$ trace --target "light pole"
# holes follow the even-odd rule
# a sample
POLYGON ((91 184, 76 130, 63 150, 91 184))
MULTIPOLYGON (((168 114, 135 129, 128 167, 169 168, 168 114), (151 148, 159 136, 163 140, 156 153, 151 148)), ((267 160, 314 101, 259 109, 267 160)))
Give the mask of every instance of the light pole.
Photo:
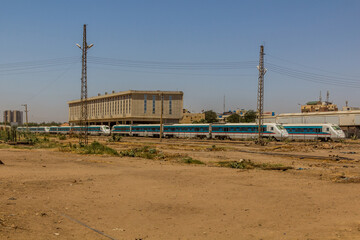
POLYGON ((28 133, 28 113, 27 104, 24 104, 20 105, 25 107, 26 119, 26 130, 28 133))

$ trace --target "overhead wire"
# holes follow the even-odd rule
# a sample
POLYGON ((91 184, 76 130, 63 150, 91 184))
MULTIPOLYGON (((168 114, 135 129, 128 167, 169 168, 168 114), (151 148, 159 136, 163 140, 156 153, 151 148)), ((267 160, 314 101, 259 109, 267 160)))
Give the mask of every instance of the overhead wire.
POLYGON ((230 69, 253 68, 257 62, 255 61, 233 62, 172 62, 150 61, 141 61, 129 60, 110 58, 97 57, 89 56, 88 63, 118 67, 144 68, 159 69, 167 69, 172 70, 176 69, 183 70, 212 70, 216 69, 217 70, 221 69, 225 70, 230 69))
POLYGON ((268 63, 267 65, 268 71, 294 78, 310 82, 325 84, 327 84, 337 86, 347 87, 360 88, 360 81, 350 81, 339 78, 323 75, 311 73, 283 67, 268 63))

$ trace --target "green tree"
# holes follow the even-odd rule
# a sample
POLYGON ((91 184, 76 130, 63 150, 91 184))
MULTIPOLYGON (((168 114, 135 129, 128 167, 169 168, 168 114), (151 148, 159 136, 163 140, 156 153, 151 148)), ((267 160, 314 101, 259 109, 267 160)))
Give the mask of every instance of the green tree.
POLYGON ((207 123, 213 123, 218 121, 217 116, 217 115, 214 111, 210 110, 209 111, 205 111, 205 119, 207 123))
POLYGON ((240 115, 239 115, 235 113, 231 115, 227 118, 226 119, 227 122, 232 123, 239 123, 240 121, 240 115))
POLYGON ((257 115, 255 111, 254 110, 250 110, 246 112, 244 116, 243 118, 242 116, 241 122, 255 122, 257 115))

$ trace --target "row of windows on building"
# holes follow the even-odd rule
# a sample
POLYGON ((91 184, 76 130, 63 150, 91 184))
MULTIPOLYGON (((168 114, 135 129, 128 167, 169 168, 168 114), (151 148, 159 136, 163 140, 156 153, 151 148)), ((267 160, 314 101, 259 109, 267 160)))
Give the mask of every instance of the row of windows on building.
MULTIPOLYGON (((156 95, 152 95, 152 113, 155 114, 156 110, 156 95)), ((144 113, 147 113, 147 96, 145 93, 144 98, 144 113)), ((169 114, 172 114, 172 96, 169 96, 169 114)))
MULTIPOLYGON (((92 100, 88 101, 87 107, 88 109, 88 116, 91 117, 102 115, 129 114, 131 111, 131 97, 132 96, 129 95, 125 96, 120 96, 104 99, 92 100)), ((76 117, 74 116, 80 117, 81 113, 81 103, 77 103, 70 106, 70 115, 76 117)))

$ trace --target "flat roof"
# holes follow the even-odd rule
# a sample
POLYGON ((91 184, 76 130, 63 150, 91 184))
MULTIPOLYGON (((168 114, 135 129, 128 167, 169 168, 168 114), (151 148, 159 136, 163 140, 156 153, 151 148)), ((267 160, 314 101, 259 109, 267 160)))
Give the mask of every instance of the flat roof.
MULTIPOLYGON (((132 94, 143 94, 156 95, 162 93, 162 94, 183 95, 183 92, 181 91, 162 91, 158 90, 154 91, 138 90, 127 90, 129 91, 124 91, 112 93, 104 94, 99 96, 95 96, 87 98, 88 101, 96 100, 99 99, 108 98, 112 97, 117 96, 132 94)), ((68 104, 77 103, 81 101, 81 99, 76 99, 78 100, 72 100, 67 102, 68 104)))
POLYGON ((352 114, 360 114, 360 110, 351 110, 347 111, 334 111, 320 112, 316 112, 298 113, 286 113, 278 114, 274 116, 262 116, 265 118, 285 117, 298 116, 311 116, 328 115, 335 115, 352 114))

